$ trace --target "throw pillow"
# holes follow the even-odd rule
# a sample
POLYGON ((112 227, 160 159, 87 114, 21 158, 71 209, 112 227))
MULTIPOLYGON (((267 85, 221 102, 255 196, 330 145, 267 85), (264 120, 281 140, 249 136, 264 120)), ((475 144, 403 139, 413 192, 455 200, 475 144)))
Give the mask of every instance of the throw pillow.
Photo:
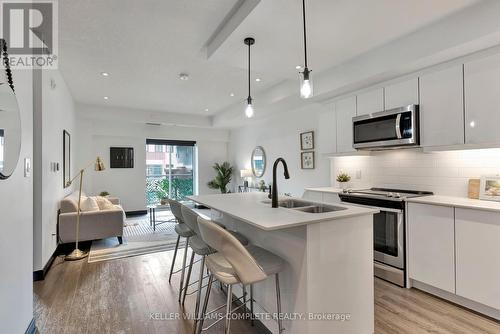
POLYGON ((115 209, 115 208, 111 201, 108 201, 110 200, 106 198, 101 196, 96 196, 95 199, 100 210, 111 210, 115 209))
POLYGON ((99 211, 99 207, 95 199, 91 197, 83 197, 81 201, 81 211, 84 212, 99 211))

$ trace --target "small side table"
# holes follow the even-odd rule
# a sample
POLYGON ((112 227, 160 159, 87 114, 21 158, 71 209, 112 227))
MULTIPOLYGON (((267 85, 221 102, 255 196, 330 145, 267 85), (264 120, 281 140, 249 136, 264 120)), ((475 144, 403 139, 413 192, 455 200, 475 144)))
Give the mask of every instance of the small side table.
POLYGON ((153 226, 153 230, 156 231, 156 225, 159 224, 170 222, 175 222, 176 218, 175 217, 170 219, 164 220, 157 220, 156 217, 156 213, 157 211, 161 212, 162 211, 170 211, 170 206, 167 204, 164 205, 160 204, 155 204, 151 205, 148 205, 147 207, 149 211, 150 225, 151 226, 153 226))
POLYGON ((264 192, 268 191, 269 188, 267 186, 263 189, 262 189, 259 187, 249 186, 245 187, 244 185, 238 185, 238 191, 239 193, 246 192, 264 192))

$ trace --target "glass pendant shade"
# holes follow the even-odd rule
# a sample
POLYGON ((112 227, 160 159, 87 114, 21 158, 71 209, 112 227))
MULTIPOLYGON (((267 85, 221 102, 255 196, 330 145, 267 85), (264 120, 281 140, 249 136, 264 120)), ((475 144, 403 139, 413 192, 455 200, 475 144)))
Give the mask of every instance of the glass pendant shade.
POLYGON ((254 115, 254 111, 253 107, 251 103, 248 103, 245 110, 245 114, 247 118, 252 118, 254 115))
POLYGON ((313 84, 311 72, 306 69, 304 71, 299 73, 300 83, 300 94, 301 98, 307 99, 313 96, 313 84))

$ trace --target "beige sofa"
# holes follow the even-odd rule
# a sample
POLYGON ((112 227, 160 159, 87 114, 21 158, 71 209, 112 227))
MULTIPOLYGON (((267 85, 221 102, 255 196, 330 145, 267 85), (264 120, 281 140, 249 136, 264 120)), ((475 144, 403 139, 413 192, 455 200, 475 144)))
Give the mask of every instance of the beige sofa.
MULTIPOLYGON (((114 204, 115 209, 86 212, 81 212, 80 219, 80 226, 79 241, 83 241, 101 239, 111 237, 117 237, 120 244, 122 243, 123 229, 125 217, 124 211, 120 204, 119 200, 115 198, 108 199, 114 204)), ((76 237, 77 206, 78 204, 78 192, 75 192, 65 198, 60 203, 60 210, 58 228, 59 242, 63 243, 76 242, 76 237)), ((82 192, 82 198, 86 196, 82 192)))

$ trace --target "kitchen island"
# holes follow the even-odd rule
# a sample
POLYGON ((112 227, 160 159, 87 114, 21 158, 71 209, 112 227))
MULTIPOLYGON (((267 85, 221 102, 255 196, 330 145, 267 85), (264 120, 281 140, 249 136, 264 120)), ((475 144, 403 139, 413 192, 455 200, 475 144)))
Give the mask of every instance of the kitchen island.
MULTIPOLYGON (((190 200, 211 208, 211 219, 222 223, 229 229, 235 230, 246 236, 252 243, 275 253, 287 261, 286 269, 280 275, 282 309, 286 333, 311 333, 370 334, 374 332, 373 241, 373 216, 378 210, 339 204, 334 205, 318 203, 288 197, 280 198, 280 207, 272 209, 270 201, 265 193, 239 193, 235 194, 190 196, 190 200)), ((254 312, 261 322, 273 333, 278 333, 276 321, 265 317, 266 310, 272 313, 276 312, 275 288, 273 278, 254 285, 255 308, 254 312)), ((234 289, 235 295, 241 295, 241 290, 234 289)))

